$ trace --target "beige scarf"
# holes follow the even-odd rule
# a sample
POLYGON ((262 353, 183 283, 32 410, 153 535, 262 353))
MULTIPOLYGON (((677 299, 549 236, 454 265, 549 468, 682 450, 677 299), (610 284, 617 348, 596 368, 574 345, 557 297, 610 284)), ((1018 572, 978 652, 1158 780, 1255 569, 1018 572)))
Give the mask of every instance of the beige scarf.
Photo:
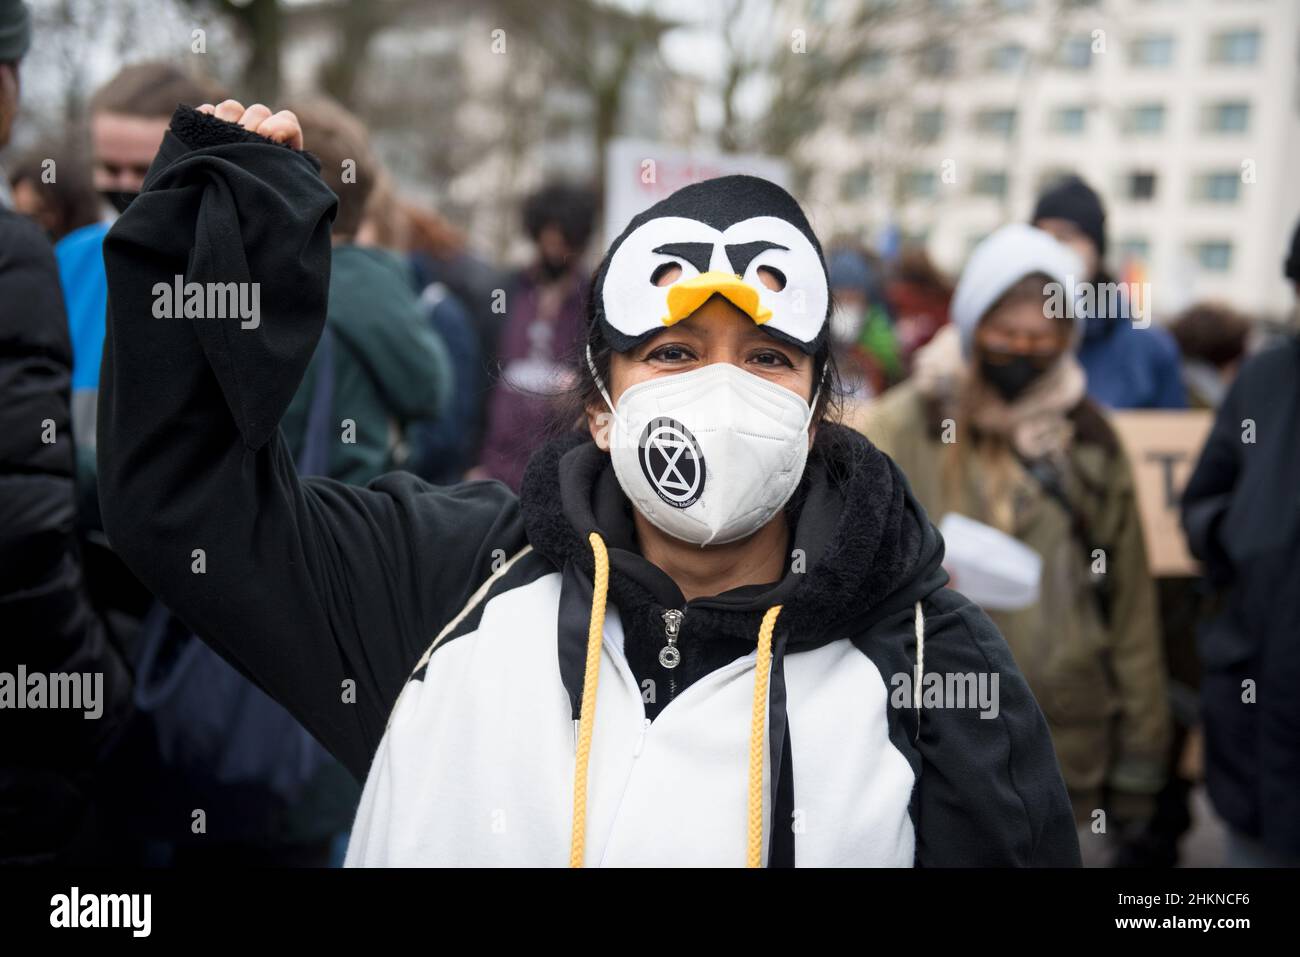
POLYGON ((972 365, 962 354, 958 329, 948 324, 915 356, 914 379, 921 394, 965 412, 974 428, 982 433, 1002 437, 1024 457, 1031 460, 1063 454, 1073 438, 1073 427, 1068 415, 1085 396, 1086 376, 1072 350, 1067 350, 1058 361, 1012 402, 1005 401, 998 392, 972 372, 972 365))

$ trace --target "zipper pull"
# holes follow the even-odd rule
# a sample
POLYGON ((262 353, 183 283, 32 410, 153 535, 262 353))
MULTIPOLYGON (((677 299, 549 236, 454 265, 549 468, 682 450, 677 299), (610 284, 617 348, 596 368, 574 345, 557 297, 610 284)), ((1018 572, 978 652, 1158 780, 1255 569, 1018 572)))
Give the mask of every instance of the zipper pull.
POLYGON ((651 724, 651 720, 647 718, 643 720, 642 727, 637 740, 633 755, 634 758, 639 757, 643 749, 645 738, 651 724))
POLYGON ((665 627, 665 634, 666 644, 661 650, 658 657, 661 665, 666 669, 675 669, 681 661, 681 651, 676 647, 684 612, 676 609, 666 609, 662 615, 665 627))

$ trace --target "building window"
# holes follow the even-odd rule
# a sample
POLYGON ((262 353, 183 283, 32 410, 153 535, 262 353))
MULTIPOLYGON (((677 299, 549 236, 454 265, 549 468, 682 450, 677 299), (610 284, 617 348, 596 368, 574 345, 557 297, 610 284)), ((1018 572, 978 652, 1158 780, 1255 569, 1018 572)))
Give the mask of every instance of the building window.
POLYGON ((909 198, 926 198, 934 196, 937 188, 937 175, 931 170, 912 170, 903 175, 903 194, 909 198))
POLYGON ((1024 46, 1017 44, 1003 44, 988 50, 985 62, 986 69, 992 72, 1003 73, 1013 73, 1023 70, 1028 60, 1028 53, 1024 46))
POLYGON ((976 173, 972 185, 972 192, 976 195, 1001 199, 1007 195, 1009 184, 1007 173, 1003 171, 983 170, 976 173))
POLYGON ((1134 39, 1129 46, 1129 59, 1131 65, 1139 67, 1167 67, 1173 63, 1174 53, 1174 39, 1171 35, 1153 34, 1134 39))
POLYGON ((1125 175, 1123 182, 1123 195, 1128 199, 1134 201, 1149 201, 1155 198, 1157 187, 1157 173, 1148 171, 1135 171, 1125 175))
POLYGON ((945 122, 944 110, 937 108, 917 110, 913 118, 913 134, 917 141, 923 143, 932 143, 939 139, 943 134, 945 122))
POLYGON ((1010 138, 1015 131, 1016 123, 1016 111, 1012 109, 990 109, 979 111, 975 116, 975 126, 977 131, 982 134, 1010 138))
POLYGON ((1134 105, 1126 111, 1123 125, 1126 133, 1137 135, 1150 135, 1162 133, 1165 124, 1166 110, 1163 104, 1151 103, 1134 105))
POLYGON ((1074 170, 1066 167, 1048 167, 1039 172, 1035 189, 1035 194, 1040 194, 1059 184, 1064 180, 1077 174, 1074 170))
POLYGON ((857 109, 852 115, 852 132, 859 134, 870 134, 878 132, 882 128, 884 111, 879 106, 868 106, 857 109))
POLYGON ((843 177, 841 184, 841 192, 843 200, 855 200, 863 198, 871 192, 872 180, 872 174, 870 168, 861 168, 850 172, 843 177))
POLYGON ((1058 53, 1057 62, 1060 67, 1072 70, 1086 70, 1090 68, 1092 60, 1092 41, 1089 35, 1067 37, 1063 42, 1058 53))
POLYGON ((1122 264, 1136 262, 1145 264, 1150 262, 1151 257, 1150 242, 1146 237, 1126 237, 1117 243, 1118 261, 1122 264))
POLYGON ((1217 103, 1208 104, 1204 107, 1202 115, 1202 131, 1210 133, 1246 133, 1249 128, 1251 107, 1248 101, 1225 101, 1217 103))
POLYGON ((950 76, 955 70, 956 56, 954 48, 950 45, 938 43, 931 43, 921 48, 918 52, 918 69, 921 74, 928 77, 935 77, 950 76))
POLYGON ((1066 134, 1083 134, 1086 130, 1086 110, 1082 107, 1061 107, 1054 110, 1050 115, 1049 128, 1054 132, 1066 134))
POLYGON ((1243 29, 1223 31, 1211 37, 1209 47, 1209 59, 1211 63, 1218 64, 1243 65, 1252 64, 1258 61, 1262 39, 1259 31, 1255 29, 1243 29))
POLYGON ((1210 272, 1225 272, 1231 269, 1233 248, 1231 242, 1218 240, 1197 243, 1193 245, 1192 250, 1193 256, 1202 270, 1210 272))
POLYGON ((860 70, 862 74, 869 76, 878 76, 885 73, 889 64, 889 54, 886 49, 878 47, 865 49, 860 58, 860 70))
POLYGON ((1235 202, 1239 198, 1241 181, 1239 173, 1235 170, 1229 171, 1218 171, 1197 175, 1193 181, 1192 198, 1199 201, 1210 202, 1235 202))

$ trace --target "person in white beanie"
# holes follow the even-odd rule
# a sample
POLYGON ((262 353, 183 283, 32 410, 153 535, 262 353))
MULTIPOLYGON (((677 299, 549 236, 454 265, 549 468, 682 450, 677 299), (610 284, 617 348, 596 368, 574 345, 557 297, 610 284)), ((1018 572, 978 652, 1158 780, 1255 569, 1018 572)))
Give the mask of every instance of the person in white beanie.
MULTIPOLYGON (((985 608, 1006 638, 1046 716, 1079 824, 1085 863, 1103 861, 1110 851, 1099 829, 1112 836, 1139 826, 1153 811, 1153 797, 1161 786, 1170 726, 1154 590, 1137 512, 1132 469, 1099 407, 1086 396, 1086 380, 1075 353, 1080 324, 1071 307, 1083 267, 1075 254, 1040 229, 1018 223, 998 229, 974 250, 958 282, 951 308, 952 323, 917 355, 914 377, 849 418, 902 467, 923 507, 937 520, 952 511, 999 529, 1034 549, 1043 558, 1036 602, 1016 610, 985 608)), ((963 588, 960 570, 954 570, 954 588, 963 588)))

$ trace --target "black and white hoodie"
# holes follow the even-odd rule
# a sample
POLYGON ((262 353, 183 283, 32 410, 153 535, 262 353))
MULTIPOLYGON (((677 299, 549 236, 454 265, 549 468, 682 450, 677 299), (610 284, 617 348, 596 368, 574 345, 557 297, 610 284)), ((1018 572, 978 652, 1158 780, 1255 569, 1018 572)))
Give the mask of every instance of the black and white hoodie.
POLYGON ((99 420, 100 492, 106 530, 128 564, 185 622, 282 703, 366 784, 347 857, 352 865, 566 865, 582 814, 580 861, 588 865, 742 865, 750 846, 751 800, 762 822, 760 860, 768 866, 1073 865, 1080 859, 1072 815, 1043 717, 998 633, 979 609, 946 586, 941 541, 893 462, 854 432, 823 425, 790 510, 792 555, 783 579, 685 603, 672 579, 638 555, 631 514, 605 454, 583 435, 556 438, 531 461, 520 498, 495 482, 436 487, 399 472, 360 488, 298 476, 276 426, 309 360, 324 321, 333 199, 309 157, 199 113, 179 109, 140 197, 116 223, 105 244, 110 303, 99 420), (241 329, 238 319, 156 319, 151 290, 180 272, 188 282, 260 282, 262 315, 258 330, 241 329), (998 677, 996 709, 914 706, 917 674, 998 677), (604 603, 586 794, 574 799, 578 728, 593 610, 604 603), (756 651, 764 614, 778 604, 768 682, 755 687, 756 651), (681 664, 670 672, 659 665, 668 619, 677 620, 681 664), (592 532, 608 554, 608 575, 597 574, 592 532), (760 748, 751 767, 751 725, 757 699, 760 748))

